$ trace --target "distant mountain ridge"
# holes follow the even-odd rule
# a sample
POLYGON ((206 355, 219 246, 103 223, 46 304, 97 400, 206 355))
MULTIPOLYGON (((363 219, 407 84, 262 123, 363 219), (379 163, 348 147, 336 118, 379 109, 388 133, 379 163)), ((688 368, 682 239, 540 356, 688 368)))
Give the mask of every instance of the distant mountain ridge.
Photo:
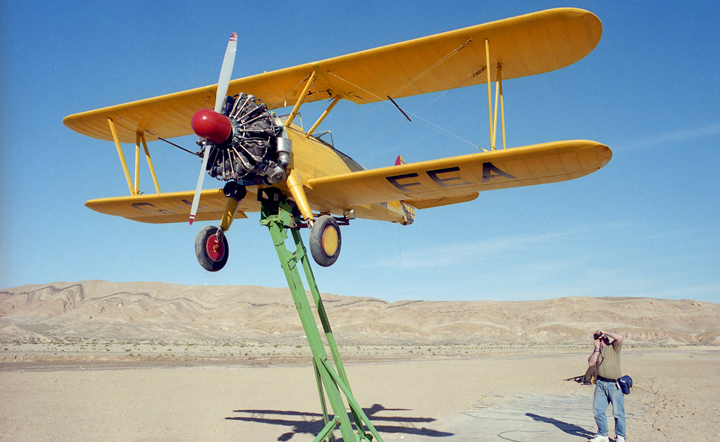
MULTIPOLYGON (((322 298, 336 336, 343 343, 353 345, 385 345, 502 343, 557 344, 589 344, 591 333, 597 329, 613 330, 626 334, 628 344, 720 344, 720 304, 687 300, 671 300, 644 298, 599 298, 577 297, 532 301, 401 301, 390 303, 379 299, 323 294, 322 298)), ((305 338, 289 289, 251 286, 191 286, 152 282, 117 283, 102 281, 83 281, 75 283, 59 282, 41 285, 30 285, 0 290, 0 342, 45 342, 82 339, 133 340, 162 340, 184 342, 244 340, 271 343, 302 343, 305 338)))

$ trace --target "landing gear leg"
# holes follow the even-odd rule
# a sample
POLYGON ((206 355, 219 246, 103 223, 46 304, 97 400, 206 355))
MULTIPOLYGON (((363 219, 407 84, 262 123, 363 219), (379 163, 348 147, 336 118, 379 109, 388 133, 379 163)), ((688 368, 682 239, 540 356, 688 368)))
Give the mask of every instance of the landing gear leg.
POLYGON ((195 249, 197 258, 202 267, 209 271, 214 272, 221 270, 227 262, 229 251, 228 242, 225 236, 225 232, 229 229, 236 214, 241 200, 246 196, 246 188, 233 181, 227 183, 224 189, 224 194, 228 198, 225 210, 222 217, 220 227, 210 226, 206 226, 198 232, 195 243, 195 249))
POLYGON ((277 252, 313 355, 313 363, 316 373, 318 387, 326 425, 314 440, 330 439, 332 430, 339 426, 343 441, 371 441, 374 437, 378 442, 383 441, 353 396, 350 388, 345 370, 329 323, 300 233, 295 227, 291 229, 296 248, 292 254, 285 246, 287 237, 286 229, 296 225, 300 220, 293 215, 293 209, 284 199, 280 193, 271 188, 261 190, 261 223, 269 228, 277 252), (325 335, 326 340, 334 361, 335 369, 330 363, 304 288, 298 265, 302 265, 325 335), (326 394, 334 414, 334 419, 329 421, 324 400, 326 394), (343 393, 351 410, 357 433, 353 428, 346 410, 343 393))

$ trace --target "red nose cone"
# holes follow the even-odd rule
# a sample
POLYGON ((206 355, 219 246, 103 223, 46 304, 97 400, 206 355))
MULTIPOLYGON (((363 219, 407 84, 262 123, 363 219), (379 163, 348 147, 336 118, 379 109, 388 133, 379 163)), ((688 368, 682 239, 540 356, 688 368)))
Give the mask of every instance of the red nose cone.
POLYGON ((230 120, 225 116, 207 108, 202 108, 193 115, 191 122, 192 129, 198 136, 214 143, 219 144, 227 140, 232 132, 232 126, 230 120))

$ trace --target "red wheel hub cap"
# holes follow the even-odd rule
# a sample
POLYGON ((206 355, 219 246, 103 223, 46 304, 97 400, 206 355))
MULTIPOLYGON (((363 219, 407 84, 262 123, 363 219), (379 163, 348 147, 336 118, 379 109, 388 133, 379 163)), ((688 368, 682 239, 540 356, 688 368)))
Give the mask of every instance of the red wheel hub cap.
POLYGON ((207 239, 206 246, 206 251, 208 258, 215 262, 220 262, 223 258, 225 254, 225 249, 223 241, 217 241, 217 239, 213 234, 207 239))

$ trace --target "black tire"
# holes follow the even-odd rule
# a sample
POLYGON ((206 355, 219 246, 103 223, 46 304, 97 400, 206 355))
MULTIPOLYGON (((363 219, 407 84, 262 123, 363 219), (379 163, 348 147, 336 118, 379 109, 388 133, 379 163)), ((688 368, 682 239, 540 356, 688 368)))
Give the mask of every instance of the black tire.
POLYGON ((213 272, 221 270, 227 262, 229 253, 229 247, 225 235, 222 235, 222 241, 218 243, 215 237, 218 227, 212 226, 206 226, 197 233, 195 244, 195 250, 197 258, 201 266, 207 270, 213 272))
POLYGON ((328 267, 335 263, 339 256, 341 248, 341 235, 338 223, 332 216, 324 215, 318 218, 311 229, 310 236, 310 249, 313 257, 317 264, 324 267, 328 267))

